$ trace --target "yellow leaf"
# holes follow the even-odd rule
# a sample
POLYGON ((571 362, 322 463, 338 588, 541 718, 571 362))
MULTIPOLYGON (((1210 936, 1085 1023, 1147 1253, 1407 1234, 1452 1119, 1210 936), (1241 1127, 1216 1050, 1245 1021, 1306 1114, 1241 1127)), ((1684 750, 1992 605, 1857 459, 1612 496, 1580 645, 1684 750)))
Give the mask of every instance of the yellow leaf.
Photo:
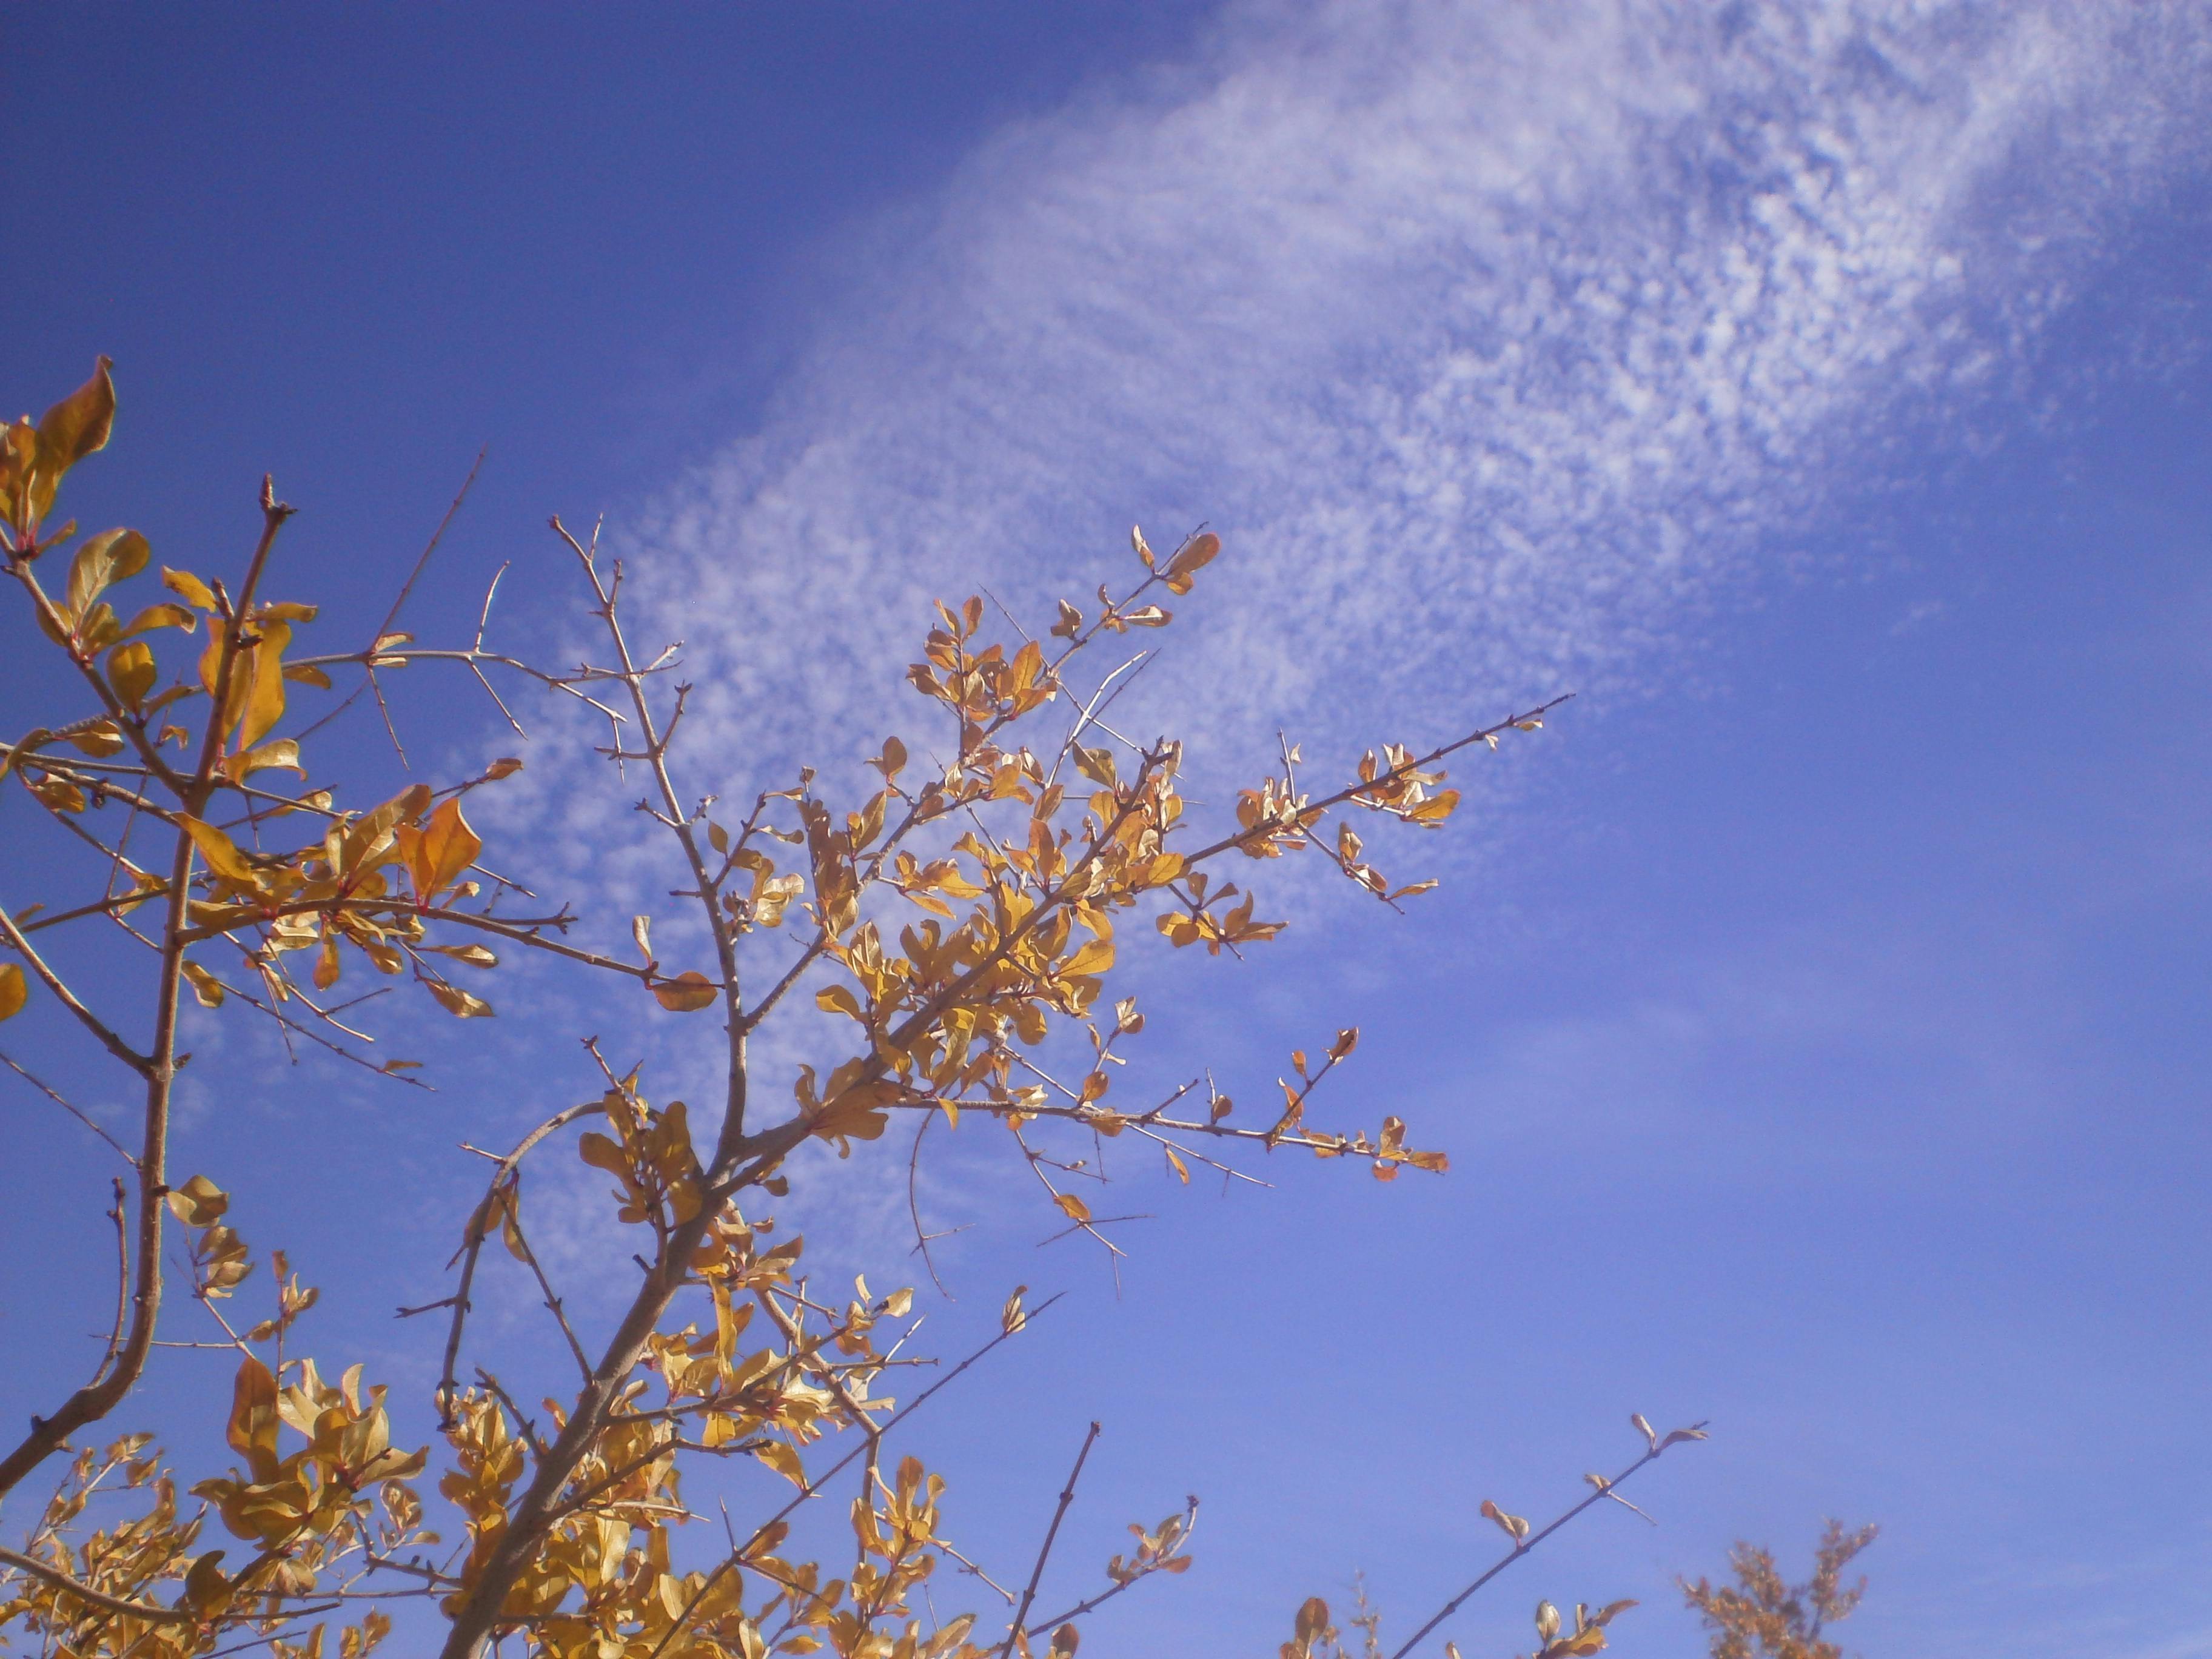
POLYGON ((1091 1220, 1091 1212, 1080 1198, 1072 1194, 1055 1194, 1054 1200, 1059 1208, 1073 1221, 1078 1224, 1085 1224, 1091 1220))
POLYGON ((865 1020, 865 1015, 858 1000, 850 988, 839 984, 833 984, 817 991, 816 997, 817 1006, 826 1012, 843 1013, 853 1018, 865 1020))
POLYGON ((805 1486, 806 1480, 803 1466, 796 1450, 781 1441, 769 1441, 757 1449, 755 1454, 761 1461, 801 1488, 805 1486))
POLYGON ((73 559, 66 592, 65 609, 73 622, 83 619, 100 594, 112 583, 138 573, 147 562, 151 551, 145 538, 137 532, 118 528, 89 538, 81 544, 73 559))
POLYGON ((258 1483, 277 1479, 278 1390, 275 1377, 258 1358, 248 1357, 241 1364, 234 1382, 234 1405, 226 1437, 233 1449, 246 1458, 258 1483))
POLYGON ((459 1018, 477 1018, 491 1017, 495 1012, 488 1003, 469 993, 442 980, 429 977, 424 982, 433 995, 447 1011, 459 1018))
POLYGON ((202 1006, 212 1009, 221 1006, 226 994, 223 987, 206 970, 197 963, 186 961, 181 963, 181 972, 192 986, 196 999, 202 1006))
POLYGON ((1088 749, 1074 744, 1070 750, 1071 756, 1084 775, 1108 788, 1115 787, 1116 782, 1115 767, 1111 753, 1103 746, 1088 749))
POLYGON ((190 632, 196 629, 198 618, 192 611, 183 606, 163 603, 143 608, 122 630, 119 637, 127 639, 158 628, 173 627, 190 632))
POLYGON ((206 1176, 196 1175, 166 1195, 165 1202, 171 1212, 189 1226, 202 1227, 211 1226, 228 1212, 228 1195, 206 1176))
POLYGON ((662 1006, 672 1012, 686 1012, 701 1011, 712 1006, 720 999, 720 990, 702 974, 695 970, 688 970, 672 978, 660 981, 652 986, 653 994, 662 1006))
POLYGON ((331 690, 332 682, 327 673, 320 667, 312 664, 286 665, 283 670, 283 678, 295 683, 306 684, 322 690, 331 690))
POLYGON ((52 505, 60 478, 78 461, 105 446, 111 433, 116 404, 109 357, 100 356, 93 376, 76 391, 47 410, 37 426, 35 472, 30 482, 29 517, 43 518, 52 505))
POLYGON ((134 640, 116 647, 108 659, 108 677, 120 701, 134 712, 137 710, 158 678, 158 671, 151 649, 144 641, 134 640))
POLYGON ((1182 1158, 1171 1148, 1164 1146, 1163 1150, 1169 1163, 1183 1184, 1188 1184, 1190 1177, 1188 1170, 1182 1158))
POLYGON ((14 963, 0 963, 0 1020, 9 1018, 21 1011, 27 999, 27 982, 21 967, 14 963))
POLYGON ((211 612, 216 609, 216 600, 210 589, 198 578, 191 573, 164 567, 161 578, 163 585, 198 609, 211 612))
MULTIPOLYGON (((247 656, 252 668, 240 742, 248 748, 260 741, 281 719, 286 703, 281 655, 291 635, 289 624, 282 621, 263 621, 255 624, 261 637, 247 656)), ((235 678, 246 665, 242 664, 232 669, 235 678)))
POLYGON ((1063 976, 1085 976, 1103 974, 1113 966, 1115 959, 1115 946, 1109 939, 1095 939, 1087 942, 1060 966, 1059 972, 1063 976))
POLYGON ((235 781, 257 771, 279 769, 294 770, 305 776, 305 768, 300 763, 296 740, 285 738, 263 743, 233 757, 226 768, 235 781))
POLYGON ((210 868, 221 878, 246 886, 255 886, 255 872, 233 842, 222 830, 193 817, 179 814, 178 821, 191 838, 210 868))
POLYGON ((101 720, 66 733, 67 740, 82 752, 97 757, 107 757, 120 752, 125 746, 119 729, 112 720, 101 720))

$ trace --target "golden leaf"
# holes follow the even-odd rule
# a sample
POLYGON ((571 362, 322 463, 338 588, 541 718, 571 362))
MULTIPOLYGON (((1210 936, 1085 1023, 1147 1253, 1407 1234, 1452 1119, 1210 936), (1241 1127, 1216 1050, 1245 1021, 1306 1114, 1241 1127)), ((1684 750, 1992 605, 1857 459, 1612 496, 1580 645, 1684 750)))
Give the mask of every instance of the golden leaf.
POLYGON ((247 1459, 257 1482, 267 1483, 277 1479, 278 1390, 275 1377, 258 1358, 249 1357, 242 1362, 234 1381, 234 1404, 226 1437, 232 1449, 247 1459))
POLYGON ((134 641, 116 647, 108 658, 108 676, 118 698, 127 708, 137 712, 158 678, 158 669, 150 648, 143 641, 134 641))
POLYGON ((653 994, 662 1007, 673 1012, 686 1012, 701 1011, 712 1006, 719 1000, 720 993, 718 988, 696 970, 687 970, 675 977, 657 981, 652 985, 653 994))
POLYGON ((212 1009, 221 1006, 226 995, 224 988, 214 976, 198 964, 186 960, 180 964, 182 973, 192 987, 196 999, 202 1006, 212 1009))
POLYGON ((198 1227, 211 1226, 228 1212, 228 1195, 204 1175, 197 1175, 167 1194, 164 1200, 170 1211, 186 1224, 198 1227))
POLYGON ((428 977, 423 981, 435 1000, 448 1012, 458 1018, 479 1018, 492 1017, 495 1012, 486 1001, 441 979, 428 977))
POLYGON ((15 963, 0 963, 0 1020, 9 1018, 21 1011, 27 999, 27 982, 21 967, 15 963))
POLYGON ((106 446, 111 433, 116 404, 109 357, 100 356, 93 376, 76 391, 46 410, 36 429, 35 460, 28 484, 27 519, 42 519, 51 507, 60 479, 78 460, 106 446))
POLYGON ((1062 1212, 1077 1224, 1087 1224, 1091 1218, 1091 1212, 1080 1198, 1072 1194, 1055 1194, 1054 1201, 1062 1212))
POLYGON ((177 628, 191 633, 197 626, 198 617, 186 607, 166 603, 161 603, 143 608, 122 629, 118 637, 127 639, 159 628, 177 628))
POLYGON ((147 539, 136 531, 117 528, 86 539, 73 557, 64 608, 73 622, 82 620, 98 597, 112 582, 128 578, 144 568, 151 553, 147 539))
POLYGON ((1115 946, 1109 939, 1094 939, 1087 942, 1060 966, 1059 972, 1063 976, 1091 976, 1103 974, 1112 967, 1115 960, 1115 946))
POLYGON ((217 607, 212 591, 198 577, 191 573, 164 567, 161 577, 163 585, 200 610, 213 612, 217 607))
POLYGON ((221 829, 189 816, 179 815, 178 822, 186 831, 211 870, 224 879, 249 887, 256 885, 255 872, 232 841, 221 829))
POLYGON ((280 620, 257 623, 261 638, 246 654, 245 661, 232 669, 234 684, 243 669, 249 667, 240 742, 248 748, 260 741, 281 719, 286 703, 281 655, 290 637, 289 625, 280 620))
POLYGON ((418 901, 427 902, 439 891, 459 879, 482 849, 482 842, 464 817, 459 798, 450 798, 437 807, 413 840, 409 861, 418 901))
POLYGON ((796 1450, 781 1441, 769 1441, 755 1449, 755 1456, 804 1490, 807 1483, 803 1466, 796 1450))
POLYGON ((1190 591, 1195 572, 1212 561, 1219 553, 1221 544, 1219 537, 1209 532, 1193 538, 1172 558, 1164 574, 1166 586, 1173 592, 1182 595, 1190 591))

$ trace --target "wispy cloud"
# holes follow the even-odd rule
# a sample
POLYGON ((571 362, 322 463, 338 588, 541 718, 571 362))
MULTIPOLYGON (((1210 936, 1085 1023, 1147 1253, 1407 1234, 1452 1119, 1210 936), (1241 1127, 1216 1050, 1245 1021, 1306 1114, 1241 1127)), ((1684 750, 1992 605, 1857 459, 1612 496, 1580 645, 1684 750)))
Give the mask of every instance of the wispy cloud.
POLYGON ((832 756, 868 744, 929 597, 989 583, 1018 609, 1091 584, 1135 516, 1166 537, 1208 516, 1233 550, 1173 668, 1146 690, 1242 753, 1284 719, 1318 735, 1365 739, 1382 702, 1443 720, 1574 682, 1631 685, 1759 542, 1882 456, 1882 434, 1970 419, 1978 402, 2010 386, 2115 226, 2203 145, 2212 18, 2201 8, 2081 3, 1996 8, 1904 1, 1796 8, 1626 5, 1235 7, 1194 61, 1132 76, 986 144, 942 191, 883 231, 884 276, 823 323, 760 428, 672 491, 633 538, 642 595, 689 644, 706 721, 762 744, 832 756))

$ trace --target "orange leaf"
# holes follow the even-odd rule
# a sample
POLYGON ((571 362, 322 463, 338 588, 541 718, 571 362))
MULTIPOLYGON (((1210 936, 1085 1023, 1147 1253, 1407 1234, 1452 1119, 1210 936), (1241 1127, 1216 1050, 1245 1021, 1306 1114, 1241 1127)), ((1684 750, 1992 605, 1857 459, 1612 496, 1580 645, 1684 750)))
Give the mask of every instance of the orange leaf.
POLYGON ((672 1012, 686 1012, 701 1011, 712 1006, 721 996, 719 988, 697 970, 688 970, 672 978, 658 981, 652 986, 653 994, 662 1006, 672 1012))

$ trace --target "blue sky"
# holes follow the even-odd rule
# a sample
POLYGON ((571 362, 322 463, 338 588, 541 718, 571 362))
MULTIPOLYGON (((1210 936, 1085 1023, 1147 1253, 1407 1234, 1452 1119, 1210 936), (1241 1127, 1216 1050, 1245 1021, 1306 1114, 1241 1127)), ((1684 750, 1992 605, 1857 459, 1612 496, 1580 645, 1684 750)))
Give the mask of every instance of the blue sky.
MULTIPOLYGON (((1208 519, 1230 550, 1127 706, 1132 721, 1188 733, 1200 789, 1264 768, 1282 726, 1319 763, 1379 739, 1445 734, 1568 688, 1580 695, 1537 738, 1467 767, 1465 822, 1385 863, 1444 881, 1402 921, 1285 873, 1291 933, 1246 967, 1153 962, 1156 1076, 1203 1060, 1257 1099, 1293 1045, 1356 1022, 1367 1036, 1339 1106, 1361 1120, 1397 1110, 1455 1161, 1441 1182, 1283 1165, 1277 1191, 1218 1196, 1132 1172, 1125 1293, 1042 1221, 987 1143, 958 1147, 927 1194, 959 1237, 933 1336, 958 1351, 1018 1279, 1073 1299, 913 1431, 951 1477, 963 1547, 1018 1562, 1088 1419, 1107 1424, 1061 1561, 1070 1586, 1189 1490, 1206 1499, 1194 1573, 1118 1605, 1085 1653, 1272 1651, 1297 1601, 1364 1570, 1403 1634, 1494 1553, 1480 1499, 1548 1514, 1632 1449, 1625 1415, 1713 1419, 1715 1439, 1644 1477, 1659 1526, 1595 1515, 1473 1606, 1452 1631, 1468 1656, 1524 1647, 1533 1601, 1642 1596, 1620 1650, 1686 1659, 1704 1645, 1667 1587, 1748 1535, 1802 1559, 1824 1514, 1883 1522, 1856 1649, 2185 1659, 2212 1653, 2205 1316, 2212 593, 2212 8, 1868 3, 1850 6, 1030 7, 17 13, 0 24, 0 75, 24 199, 6 395, 33 411, 112 354, 124 403, 116 446, 70 484, 87 522, 137 524, 170 563, 240 554, 262 470, 304 511, 286 541, 292 592, 378 608, 483 446, 489 454, 416 625, 458 629, 505 560, 507 638, 556 656, 574 649, 574 597, 540 521, 605 512, 647 627, 683 637, 730 796, 803 753, 837 776, 911 716, 896 685, 931 598, 987 583, 1019 612, 1107 574, 1133 518, 1163 536, 1208 519)), ((586 1087, 565 1039, 601 1027, 585 988, 523 973, 481 1050, 403 1011, 392 1036, 438 1062, 440 1093, 370 1090, 210 1021, 182 1157, 235 1188, 256 1243, 286 1243, 326 1293, 317 1340, 421 1393, 436 1357, 388 1308, 433 1297, 471 1171, 453 1141, 495 1139, 586 1087), (369 1190, 365 1217, 323 1200, 332 1171, 369 1190), (398 1218, 401 1248, 363 1261, 362 1226, 398 1218)), ((562 836, 545 885, 605 905, 611 939, 647 890, 624 805, 545 714, 496 828, 562 836)), ((20 1249, 95 1239, 105 1178, 82 1133, 18 1086, 0 1195, 20 1249)), ((908 1275, 902 1177, 888 1156, 793 1199, 823 1253, 880 1283, 908 1275)), ((512 750, 490 713, 426 680, 399 698, 426 771, 512 750)), ((74 1328, 106 1291, 68 1267, 0 1295, 9 1350, 74 1328)), ((678 1093, 707 1059, 673 1021, 619 1030, 678 1093)), ((559 1247, 581 1301, 618 1291, 606 1236, 581 1223, 559 1247)), ((392 767, 366 723, 330 752, 336 775, 379 781, 392 767)), ((40 1029, 10 1048, 100 1094, 40 1029)), ((18 655, 0 673, 12 707, 38 697, 18 655)), ((45 1397, 8 1366, 0 1410, 45 1397)), ((228 1389, 178 1355, 181 1389, 228 1389)))

